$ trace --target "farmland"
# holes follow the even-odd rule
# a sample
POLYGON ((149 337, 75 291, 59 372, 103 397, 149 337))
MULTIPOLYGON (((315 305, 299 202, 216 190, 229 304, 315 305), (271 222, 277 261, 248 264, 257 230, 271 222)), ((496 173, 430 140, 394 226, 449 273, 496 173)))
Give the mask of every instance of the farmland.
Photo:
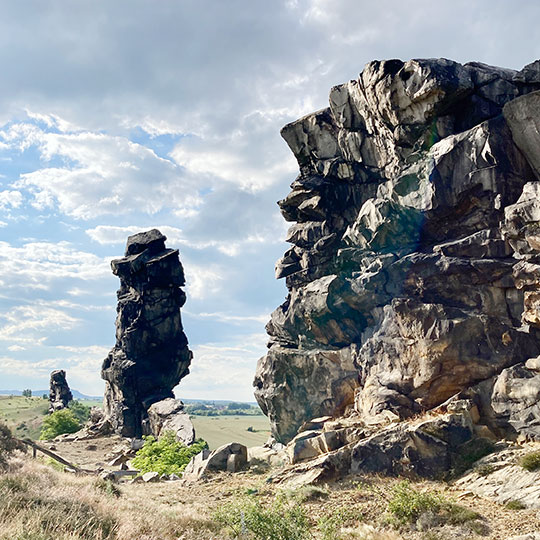
MULTIPOLYGON (((198 437, 205 439, 212 450, 227 442, 238 442, 250 446, 262 445, 269 437, 269 423, 267 417, 260 415, 252 416, 236 415, 204 416, 192 415, 191 417, 198 437)), ((0 420, 6 423, 17 437, 24 438, 38 439, 44 415, 47 413, 48 401, 40 397, 0 396, 0 420)), ((101 406, 101 402, 97 401, 83 400, 82 403, 87 406, 101 406)))

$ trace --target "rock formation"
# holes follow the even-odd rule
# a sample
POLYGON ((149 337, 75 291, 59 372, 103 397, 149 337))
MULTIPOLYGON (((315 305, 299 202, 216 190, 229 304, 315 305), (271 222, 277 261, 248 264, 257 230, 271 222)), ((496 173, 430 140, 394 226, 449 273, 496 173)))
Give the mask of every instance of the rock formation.
POLYGON ((49 414, 68 407, 69 402, 73 400, 73 397, 66 379, 66 372, 63 370, 55 370, 51 372, 50 379, 49 408, 49 414))
POLYGON ((270 339, 268 354, 259 361, 254 385, 257 401, 270 419, 274 438, 285 443, 293 438, 303 422, 324 415, 337 416, 350 409, 368 425, 391 415, 403 419, 438 406, 456 394, 474 407, 477 422, 498 436, 515 437, 526 431, 528 437, 540 437, 540 225, 540 60, 518 71, 475 63, 461 64, 446 60, 375 61, 368 64, 357 79, 330 89, 330 106, 285 126, 281 133, 297 159, 300 170, 289 195, 278 203, 286 220, 293 222, 286 239, 293 245, 276 265, 276 277, 285 277, 289 293, 285 302, 273 313, 267 328, 270 339))
MULTIPOLYGON (((102 377, 106 382, 104 405, 106 416, 115 432, 124 436, 139 437, 143 434, 152 433, 148 411, 155 404, 163 400, 174 398, 172 390, 189 371, 192 355, 182 326, 180 308, 184 305, 186 297, 181 287, 185 284, 183 269, 178 256, 178 251, 164 247, 166 238, 157 229, 129 236, 124 257, 111 262, 112 272, 120 278, 121 286, 117 293, 118 300, 116 326, 116 344, 102 365, 102 377)), ((174 407, 166 407, 175 413, 181 413, 182 403, 177 401, 174 407)), ((165 420, 162 414, 159 422, 160 428, 165 420)))

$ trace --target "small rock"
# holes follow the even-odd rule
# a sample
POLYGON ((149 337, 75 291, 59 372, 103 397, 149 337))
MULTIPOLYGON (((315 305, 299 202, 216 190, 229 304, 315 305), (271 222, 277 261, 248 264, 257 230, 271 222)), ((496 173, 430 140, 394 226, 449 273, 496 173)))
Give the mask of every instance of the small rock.
POLYGON ((160 474, 156 472, 147 472, 142 475, 142 478, 143 482, 148 483, 152 483, 159 482, 160 478, 160 474))

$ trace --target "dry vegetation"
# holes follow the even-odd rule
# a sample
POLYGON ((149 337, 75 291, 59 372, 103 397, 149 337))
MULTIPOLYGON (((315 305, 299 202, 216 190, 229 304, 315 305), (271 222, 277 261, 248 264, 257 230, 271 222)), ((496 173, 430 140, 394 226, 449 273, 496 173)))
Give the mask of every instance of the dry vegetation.
POLYGON ((79 477, 58 471, 29 457, 20 456, 12 462, 11 471, 0 476, 0 540, 210 540, 234 537, 235 515, 238 538, 270 540, 317 539, 323 540, 384 539, 438 540, 483 538, 493 540, 540 529, 536 511, 508 508, 474 497, 446 485, 426 482, 408 486, 416 493, 424 493, 418 500, 429 507, 435 499, 444 505, 433 508, 421 520, 414 514, 416 506, 408 504, 413 498, 405 488, 400 515, 388 511, 396 486, 404 487, 399 480, 356 476, 332 485, 290 491, 266 482, 266 475, 219 473, 207 482, 186 486, 176 482, 152 484, 121 484, 118 488, 90 476, 79 477), (261 533, 257 536, 249 534, 250 518, 261 533), (298 515, 305 521, 304 525, 291 523, 298 515), (276 529, 289 536, 272 535, 276 529))

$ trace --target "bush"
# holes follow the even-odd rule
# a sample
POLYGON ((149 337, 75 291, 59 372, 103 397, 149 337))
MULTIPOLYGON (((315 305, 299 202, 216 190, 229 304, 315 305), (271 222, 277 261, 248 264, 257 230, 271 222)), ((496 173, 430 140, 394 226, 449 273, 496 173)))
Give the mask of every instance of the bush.
POLYGON ((476 512, 465 507, 445 500, 443 496, 439 494, 434 494, 416 491, 407 480, 396 485, 393 491, 393 496, 388 505, 388 511, 401 523, 415 523, 424 514, 429 513, 433 514, 435 521, 441 524, 459 525, 481 519, 481 515, 476 512))
POLYGON ((407 481, 403 481, 393 488, 393 496, 388 504, 388 511, 401 522, 407 522, 414 523, 424 512, 431 511, 435 513, 439 511, 442 505, 442 500, 440 496, 417 491, 407 481))
POLYGON ((132 462, 134 467, 143 473, 150 472, 157 472, 161 474, 180 474, 193 456, 208 448, 208 444, 204 440, 200 439, 188 446, 176 440, 175 432, 167 431, 158 441, 152 436, 145 437, 144 446, 137 453, 132 462))
POLYGON ((52 439, 62 434, 69 433, 73 433, 81 429, 81 425, 79 421, 75 416, 72 410, 68 409, 61 409, 63 410, 56 411, 44 419, 41 431, 40 438, 42 440, 47 440, 52 439))
POLYGON ((224 505, 214 514, 214 519, 223 526, 227 527, 234 538, 238 538, 258 540, 304 540, 311 537, 308 519, 302 506, 293 501, 289 503, 284 496, 278 496, 269 507, 264 507, 258 500, 246 499, 224 505))
POLYGON ((0 470, 4 470, 7 466, 7 462, 10 455, 17 449, 24 450, 24 446, 17 440, 13 438, 11 431, 6 425, 0 423, 0 470))
POLYGON ((530 472, 536 471, 540 469, 540 451, 534 451, 523 456, 520 461, 520 465, 525 469, 530 472))
POLYGON ((85 405, 79 401, 74 400, 69 403, 68 408, 72 411, 74 415, 82 426, 86 423, 89 418, 91 408, 85 405))

